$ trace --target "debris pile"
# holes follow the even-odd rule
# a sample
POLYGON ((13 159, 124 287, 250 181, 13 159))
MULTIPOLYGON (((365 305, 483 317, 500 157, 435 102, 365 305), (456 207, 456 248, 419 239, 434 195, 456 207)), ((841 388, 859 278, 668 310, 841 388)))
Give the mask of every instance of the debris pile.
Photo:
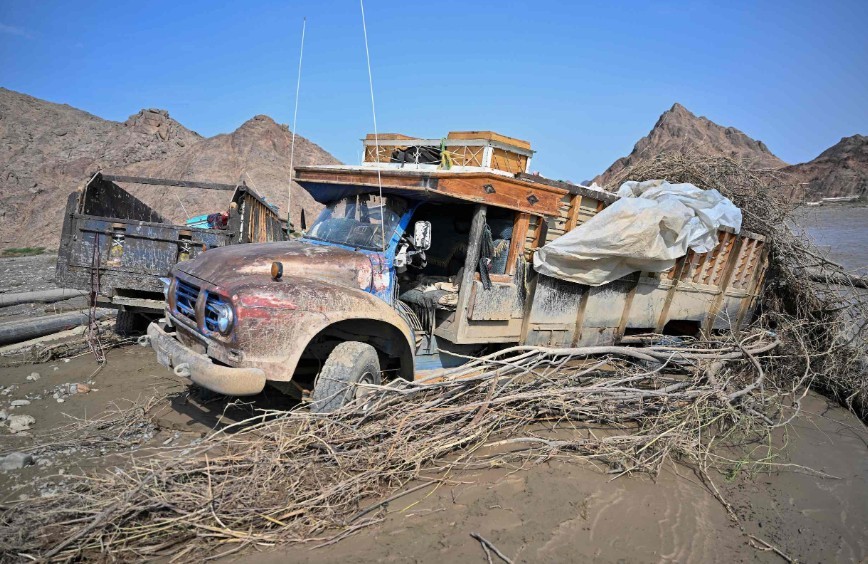
POLYGON ((49 558, 97 557, 101 552, 122 560, 178 556, 195 557, 233 552, 245 546, 308 540, 330 542, 380 520, 379 505, 367 510, 363 504, 398 491, 414 479, 445 480, 446 470, 543 461, 554 455, 583 457, 599 462, 614 474, 657 470, 670 458, 694 463, 699 469, 726 464, 710 454, 711 445, 757 438, 793 415, 794 402, 782 404, 767 382, 761 359, 779 345, 776 337, 764 330, 751 334, 676 347, 591 347, 572 349, 517 347, 475 360, 437 380, 374 387, 364 398, 327 417, 306 411, 266 412, 217 432, 192 449, 167 449, 165 454, 93 479, 82 478, 73 488, 8 509, 0 523, 0 551, 49 558), (568 438, 552 436, 551 427, 568 427, 579 422, 606 423, 611 431, 602 433, 572 432, 568 438))
POLYGON ((864 292, 865 280, 851 275, 845 268, 829 260, 809 241, 795 235, 791 230, 790 215, 797 205, 789 196, 793 188, 787 175, 773 171, 754 171, 729 158, 704 156, 688 153, 663 153, 655 159, 621 172, 612 180, 612 186, 627 180, 647 180, 664 178, 672 182, 688 182, 707 189, 717 189, 743 210, 743 228, 766 236, 772 250, 766 286, 759 305, 763 315, 759 323, 778 331, 784 344, 783 354, 776 358, 770 373, 784 383, 805 378, 811 385, 845 405, 864 420, 868 417, 868 293, 864 292))
MULTIPOLYGON (((743 209, 745 228, 770 238, 774 251, 760 316, 748 332, 653 344, 642 348, 614 346, 558 349, 524 346, 502 350, 426 380, 374 386, 358 400, 331 414, 261 410, 256 416, 217 431, 196 445, 168 446, 104 474, 78 477, 71 485, 37 499, 4 505, 0 517, 0 559, 84 560, 109 558, 116 560, 218 558, 250 546, 265 547, 284 542, 332 543, 381 520, 387 502, 422 486, 447 483, 452 470, 538 463, 556 456, 588 459, 615 476, 637 472, 657 473, 668 460, 691 464, 737 523, 738 519, 715 485, 713 469, 725 472, 748 465, 769 470, 776 465, 767 450, 756 460, 745 448, 796 418, 808 386, 818 386, 865 416, 864 324, 854 327, 851 320, 868 317, 859 293, 830 290, 816 279, 851 280, 846 273, 790 234, 785 225, 787 208, 773 193, 775 179, 749 172, 731 160, 674 155, 629 172, 631 179, 663 178, 719 190, 743 209), (744 449, 738 460, 719 455, 721 446, 744 449)), ((106 448, 144 439, 152 428, 147 410, 135 408, 77 429, 39 448, 106 448)))

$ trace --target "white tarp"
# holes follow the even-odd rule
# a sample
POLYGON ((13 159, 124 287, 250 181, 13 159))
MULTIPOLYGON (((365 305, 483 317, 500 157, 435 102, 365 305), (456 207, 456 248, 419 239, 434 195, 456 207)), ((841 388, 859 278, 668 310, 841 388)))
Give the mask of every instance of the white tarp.
POLYGON ((661 272, 673 267, 676 259, 685 255, 690 248, 699 253, 710 252, 717 244, 717 229, 725 225, 739 232, 742 219, 741 210, 716 190, 703 190, 691 184, 671 184, 662 179, 643 182, 625 182, 617 193, 621 198, 578 227, 539 249, 534 255, 534 268, 538 273, 569 281, 594 286, 605 284, 636 271, 661 272))

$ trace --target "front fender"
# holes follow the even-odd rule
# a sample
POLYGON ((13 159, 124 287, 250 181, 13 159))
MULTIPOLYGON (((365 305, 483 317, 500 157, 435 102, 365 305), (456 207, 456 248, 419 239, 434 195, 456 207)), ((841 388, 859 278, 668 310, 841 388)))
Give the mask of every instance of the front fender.
POLYGON ((399 348, 408 350, 412 361, 415 339, 406 321, 386 302, 364 291, 317 280, 293 277, 261 284, 246 284, 235 289, 232 296, 237 321, 233 342, 244 355, 243 365, 262 367, 269 380, 282 381, 291 380, 300 359, 311 340, 331 325, 354 320, 361 322, 370 321, 374 325, 385 324, 393 328, 402 341, 399 348))

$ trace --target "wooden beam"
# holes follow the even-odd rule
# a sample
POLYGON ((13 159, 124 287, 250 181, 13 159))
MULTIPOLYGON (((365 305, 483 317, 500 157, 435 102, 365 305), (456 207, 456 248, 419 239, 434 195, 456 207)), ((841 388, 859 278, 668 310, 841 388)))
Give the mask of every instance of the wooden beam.
POLYGON ((459 319, 459 326, 465 322, 467 317, 469 300, 474 287, 474 276, 478 266, 482 236, 486 221, 486 215, 487 209, 485 205, 477 205, 474 212, 469 237, 468 247, 458 299, 456 306, 456 314, 459 319))
POLYGON ((763 245, 757 265, 752 274, 750 285, 747 289, 747 294, 743 299, 738 312, 736 322, 736 329, 740 328, 744 322, 747 314, 752 308, 759 295, 768 265, 768 258, 769 254, 768 247, 763 245))
POLYGON ((567 220, 564 231, 567 233, 576 227, 583 197, 580 195, 573 195, 570 202, 570 208, 569 208, 567 220))
POLYGON ((591 290, 591 286, 585 286, 584 291, 580 299, 579 306, 577 313, 575 328, 571 347, 577 347, 581 339, 585 313, 591 290))
POLYGON ((617 330, 614 336, 615 342, 619 342, 620 338, 625 334, 626 326, 629 319, 629 315, 633 300, 638 288, 639 282, 641 278, 641 272, 636 272, 633 276, 632 283, 626 297, 624 306, 617 330))
POLYGON ((529 224, 530 215, 526 213, 516 213, 510 245, 507 258, 507 266, 506 273, 510 275, 515 274, 516 268, 517 258, 520 257, 524 260, 523 255, 524 245, 529 224))
POLYGON ((102 179, 112 182, 117 182, 141 184, 151 185, 174 186, 181 187, 220 190, 234 190, 239 186, 237 185, 198 181, 191 181, 168 179, 114 175, 103 174, 102 179))
POLYGON ((542 216, 537 216, 538 222, 534 241, 532 247, 531 252, 545 245, 547 235, 548 231, 548 223, 546 218, 542 216))
POLYGON ((610 204, 621 198, 614 193, 592 190, 583 186, 567 182, 554 180, 537 175, 525 173, 519 173, 515 175, 517 179, 562 189, 567 191, 572 194, 586 197, 610 204))
POLYGON ((720 292, 715 298, 707 314, 703 327, 703 332, 707 335, 713 327, 715 319, 719 312, 725 298, 728 287, 731 280, 740 257, 739 257, 744 238, 739 236, 736 236, 730 253, 727 258, 726 264, 719 284, 720 292))
POLYGON ((680 281, 685 269, 689 262, 685 254, 676 264, 671 286, 668 291, 655 328, 655 333, 662 333, 663 330, 668 320, 669 311, 680 281))

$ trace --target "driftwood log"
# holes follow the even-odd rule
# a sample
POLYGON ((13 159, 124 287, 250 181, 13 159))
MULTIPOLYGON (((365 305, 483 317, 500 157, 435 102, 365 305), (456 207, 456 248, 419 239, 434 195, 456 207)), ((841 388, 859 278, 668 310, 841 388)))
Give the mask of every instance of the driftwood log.
POLYGON ((46 290, 29 292, 0 294, 0 307, 7 307, 27 303, 48 303, 60 301, 82 296, 86 296, 88 292, 82 290, 70 289, 50 289, 46 290))
MULTIPOLYGON (((22 321, 15 321, 0 324, 0 345, 12 344, 57 332, 66 330, 89 323, 89 312, 72 312, 35 318, 22 321)), ((93 314, 97 320, 116 313, 114 309, 97 308, 93 314)))

